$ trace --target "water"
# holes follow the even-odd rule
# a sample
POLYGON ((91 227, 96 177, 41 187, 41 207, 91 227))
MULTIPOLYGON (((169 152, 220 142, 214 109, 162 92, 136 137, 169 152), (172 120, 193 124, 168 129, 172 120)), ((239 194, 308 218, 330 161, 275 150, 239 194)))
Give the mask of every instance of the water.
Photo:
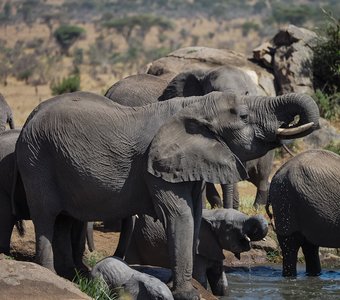
POLYGON ((298 276, 295 278, 285 278, 281 276, 281 268, 276 265, 274 266, 259 266, 248 268, 241 267, 237 268, 227 268, 226 273, 228 280, 230 293, 228 297, 223 297, 220 299, 241 299, 246 300, 255 299, 268 300, 273 299, 278 300, 285 299, 340 299, 340 270, 333 270, 329 271, 325 270, 319 277, 308 277, 304 275, 304 266, 298 269, 298 276))

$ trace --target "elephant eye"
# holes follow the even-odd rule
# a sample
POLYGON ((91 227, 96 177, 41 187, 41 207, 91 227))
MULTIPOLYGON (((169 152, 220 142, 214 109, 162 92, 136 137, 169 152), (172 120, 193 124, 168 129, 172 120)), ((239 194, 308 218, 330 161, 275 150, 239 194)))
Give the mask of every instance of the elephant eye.
POLYGON ((244 113, 240 114, 240 117, 242 121, 247 122, 248 122, 248 118, 249 118, 248 114, 244 113))

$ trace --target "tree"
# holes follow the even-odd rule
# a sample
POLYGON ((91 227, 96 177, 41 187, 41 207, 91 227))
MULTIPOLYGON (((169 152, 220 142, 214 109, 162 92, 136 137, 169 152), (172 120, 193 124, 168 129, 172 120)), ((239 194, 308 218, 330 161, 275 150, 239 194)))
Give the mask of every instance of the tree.
POLYGON ((85 30, 82 28, 77 26, 71 25, 61 25, 61 26, 57 28, 54 32, 54 36, 57 42, 60 47, 62 54, 68 55, 68 52, 71 46, 79 39, 85 34, 85 30))

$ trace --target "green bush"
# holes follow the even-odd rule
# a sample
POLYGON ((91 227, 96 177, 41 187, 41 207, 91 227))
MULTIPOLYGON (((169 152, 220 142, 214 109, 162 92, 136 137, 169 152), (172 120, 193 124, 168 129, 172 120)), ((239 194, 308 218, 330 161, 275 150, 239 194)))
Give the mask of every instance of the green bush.
POLYGON ((50 87, 53 95, 59 95, 65 93, 74 92, 80 90, 80 76, 78 75, 73 75, 66 78, 63 78, 61 82, 59 81, 52 83, 50 87))
POLYGON ((328 145, 323 148, 326 150, 328 150, 333 152, 339 155, 340 155, 340 142, 338 141, 331 141, 328 145))
POLYGON ((113 300, 118 299, 119 294, 118 293, 113 293, 108 286, 104 281, 98 278, 90 279, 83 276, 78 273, 76 273, 76 275, 73 281, 76 285, 77 284, 80 290, 88 295, 93 299, 100 300, 113 300))
POLYGON ((85 34, 85 30, 82 28, 77 26, 71 25, 62 25, 56 29, 53 34, 56 40, 60 47, 63 54, 68 54, 68 51, 71 46, 81 37, 85 34))
POLYGON ((325 118, 330 120, 334 120, 340 118, 340 92, 335 92, 337 93, 331 94, 324 93, 319 89, 317 89, 313 97, 314 99, 318 105, 320 111, 320 115, 325 118))

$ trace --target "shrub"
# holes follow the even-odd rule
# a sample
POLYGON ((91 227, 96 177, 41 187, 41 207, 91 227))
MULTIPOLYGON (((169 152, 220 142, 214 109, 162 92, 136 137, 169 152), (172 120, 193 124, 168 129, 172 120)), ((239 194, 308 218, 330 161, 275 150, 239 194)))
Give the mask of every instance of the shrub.
POLYGON ((339 155, 340 155, 340 141, 331 141, 331 142, 323 148, 326 150, 328 150, 333 152, 339 155))
POLYGON ((54 32, 54 36, 57 42, 60 47, 63 54, 68 54, 68 51, 71 46, 81 37, 82 37, 85 32, 86 31, 82 28, 77 26, 71 25, 61 25, 61 26, 57 28, 54 32))
POLYGON ((328 20, 324 28, 321 33, 320 38, 317 39, 316 44, 313 48, 314 52, 313 65, 314 87, 317 89, 314 97, 319 106, 321 115, 322 116, 328 119, 335 119, 340 117, 340 19, 334 19, 331 15, 324 11, 324 13, 328 16, 328 20))
POLYGON ((65 93, 74 92, 80 90, 80 76, 78 75, 73 75, 66 78, 63 78, 61 82, 57 81, 56 83, 52 83, 50 87, 53 95, 59 95, 65 93))
POLYGON ((76 272, 76 276, 73 280, 78 286, 80 290, 88 295, 93 299, 100 300, 111 300, 118 299, 118 291, 117 293, 113 293, 108 286, 104 281, 98 278, 90 279, 83 276, 76 272))

